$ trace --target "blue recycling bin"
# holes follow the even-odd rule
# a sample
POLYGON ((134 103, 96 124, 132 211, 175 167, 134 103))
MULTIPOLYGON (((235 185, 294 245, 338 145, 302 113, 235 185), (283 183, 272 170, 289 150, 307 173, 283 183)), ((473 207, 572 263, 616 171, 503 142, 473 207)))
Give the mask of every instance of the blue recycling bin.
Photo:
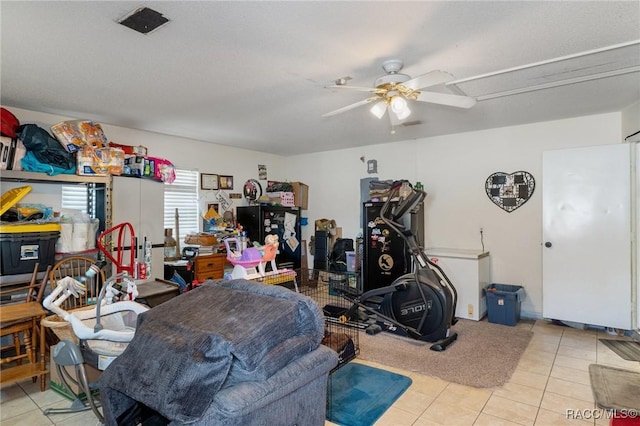
POLYGON ((488 322, 511 326, 515 326, 520 318, 521 302, 524 297, 524 291, 523 287, 518 285, 500 284, 495 283, 484 288, 486 299, 488 318, 488 322))

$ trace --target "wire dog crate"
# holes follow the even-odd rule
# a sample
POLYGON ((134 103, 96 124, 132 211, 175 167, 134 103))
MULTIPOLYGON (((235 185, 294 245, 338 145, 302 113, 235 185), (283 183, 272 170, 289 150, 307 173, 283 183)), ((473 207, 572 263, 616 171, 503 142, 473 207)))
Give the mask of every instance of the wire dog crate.
POLYGON ((356 290, 357 276, 350 272, 337 272, 303 268, 297 271, 297 282, 299 291, 314 300, 322 310, 325 316, 325 335, 322 343, 336 351, 339 356, 339 364, 334 370, 340 367, 357 356, 359 352, 359 329, 365 326, 355 321, 345 321, 341 317, 351 306, 351 302, 340 295, 344 292, 353 294, 356 290))

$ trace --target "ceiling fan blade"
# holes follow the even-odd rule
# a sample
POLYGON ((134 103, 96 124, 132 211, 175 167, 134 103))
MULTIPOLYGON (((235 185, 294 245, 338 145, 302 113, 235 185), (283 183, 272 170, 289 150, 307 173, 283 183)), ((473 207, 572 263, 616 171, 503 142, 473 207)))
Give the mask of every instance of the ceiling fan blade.
POLYGON ((428 73, 414 78, 402 83, 405 87, 415 90, 433 86, 453 80, 454 76, 446 72, 440 71, 433 71, 428 73))
POLYGON ((446 105, 454 107, 465 108, 469 108, 473 107, 476 103, 476 99, 472 97, 425 91, 421 91, 416 100, 419 101, 446 105))
POLYGON ((323 114, 322 117, 327 117, 339 114, 366 104, 378 99, 377 97, 372 97, 346 106, 330 112, 323 114))
POLYGON ((344 85, 330 85, 324 87, 330 89, 336 88, 339 89, 349 89, 353 90, 369 92, 373 92, 376 90, 375 88, 367 87, 350 86, 344 85))

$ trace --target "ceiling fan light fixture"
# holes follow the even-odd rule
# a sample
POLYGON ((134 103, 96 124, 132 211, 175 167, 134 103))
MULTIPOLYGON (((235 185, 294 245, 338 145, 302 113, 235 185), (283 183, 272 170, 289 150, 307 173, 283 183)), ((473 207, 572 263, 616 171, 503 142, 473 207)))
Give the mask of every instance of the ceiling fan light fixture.
POLYGON ((432 71, 414 78, 400 72, 403 65, 401 60, 391 60, 383 62, 383 67, 387 74, 377 79, 372 87, 359 87, 342 84, 347 77, 336 80, 336 85, 326 86, 328 88, 341 88, 355 90, 370 93, 370 97, 322 115, 324 117, 336 115, 356 108, 363 105, 373 105, 369 110, 380 120, 388 110, 392 126, 400 123, 410 115, 411 111, 408 107, 409 101, 439 104, 460 108, 470 108, 476 103, 476 99, 462 94, 450 94, 427 90, 428 88, 450 82, 454 79, 453 75, 442 71, 432 71))
POLYGON ((408 118, 411 113, 411 111, 407 106, 405 109, 399 112, 395 112, 396 115, 399 120, 403 120, 407 118, 408 118))
POLYGON ((391 108, 394 113, 398 113, 406 109, 407 107, 407 103, 405 99, 401 96, 396 95, 391 98, 390 105, 391 108))
POLYGON ((406 118, 411 114, 411 110, 408 108, 407 101, 401 95, 397 95, 392 97, 390 102, 389 107, 393 113, 397 116, 400 121, 406 118))
POLYGON ((385 101, 381 101, 376 103, 371 107, 370 111, 373 115, 379 119, 381 119, 384 115, 386 111, 386 105, 385 101))

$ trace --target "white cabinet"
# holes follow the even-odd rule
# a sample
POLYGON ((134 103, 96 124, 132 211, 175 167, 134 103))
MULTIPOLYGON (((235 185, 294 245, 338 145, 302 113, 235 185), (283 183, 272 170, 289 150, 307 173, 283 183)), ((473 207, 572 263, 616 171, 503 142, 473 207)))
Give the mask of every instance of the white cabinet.
MULTIPOLYGON (((151 242, 152 246, 151 273, 149 278, 164 278, 164 183, 148 179, 119 176, 114 176, 112 194, 112 221, 114 225, 126 222, 131 223, 138 241, 138 245, 141 247, 145 239, 151 242)), ((140 248, 138 256, 142 262, 143 253, 140 248)))
POLYGON ((483 289, 491 283, 490 262, 489 252, 483 252, 475 250, 463 249, 435 248, 429 248, 425 250, 429 259, 441 267, 456 289, 458 298, 455 315, 459 318, 464 319, 479 320, 483 318, 487 311, 486 300, 483 289))

